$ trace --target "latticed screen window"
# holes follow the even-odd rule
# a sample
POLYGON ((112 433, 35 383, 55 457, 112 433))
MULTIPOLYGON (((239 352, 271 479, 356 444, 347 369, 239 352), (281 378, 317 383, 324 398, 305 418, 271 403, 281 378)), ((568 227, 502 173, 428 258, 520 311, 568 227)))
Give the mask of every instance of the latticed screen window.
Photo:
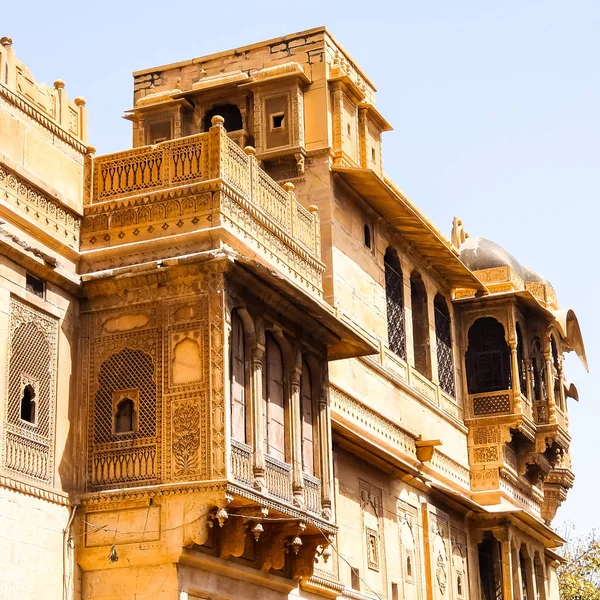
POLYGON ((13 336, 11 358, 9 370, 9 399, 8 422, 12 424, 21 426, 33 431, 34 424, 36 433, 43 436, 49 436, 50 413, 50 400, 52 380, 50 371, 51 361, 51 351, 45 335, 34 323, 27 323, 18 327, 13 336))
POLYGON ((386 307, 387 314, 388 336, 389 349, 402 359, 406 361, 406 341, 403 296, 403 279, 398 258, 394 250, 389 247, 386 252, 384 261, 385 269, 386 307))
POLYGON ((94 433, 94 443, 100 444, 138 437, 150 438, 156 436, 156 398, 157 394, 154 364, 152 357, 140 350, 125 348, 102 364, 99 375, 97 392, 95 398, 94 433), (121 420, 115 422, 113 414, 113 393, 118 390, 139 390, 139 412, 135 416, 133 404, 130 398, 131 406, 122 405, 121 420), (132 414, 130 422, 128 414, 130 409, 132 414))
POLYGON ((469 393, 474 394, 511 389, 510 351, 504 337, 504 328, 495 318, 485 317, 477 320, 471 327, 469 331, 469 342, 466 359, 468 385, 469 393))
POLYGON ((452 397, 455 397, 455 381, 454 366, 451 335, 451 324, 449 312, 444 298, 438 294, 435 299, 434 303, 435 313, 435 324, 437 348, 438 376, 441 389, 452 397))
POLYGON ((231 318, 231 359, 230 363, 231 373, 230 377, 231 391, 231 419, 232 435, 234 439, 246 443, 246 376, 245 353, 245 333, 243 323, 238 313, 234 311, 231 318))

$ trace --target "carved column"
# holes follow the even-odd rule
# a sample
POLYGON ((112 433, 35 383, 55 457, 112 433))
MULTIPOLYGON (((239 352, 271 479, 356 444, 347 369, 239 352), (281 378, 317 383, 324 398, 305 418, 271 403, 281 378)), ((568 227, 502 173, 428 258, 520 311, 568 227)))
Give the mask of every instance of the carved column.
POLYGON ((533 554, 529 552, 528 548, 524 553, 524 557, 526 576, 526 584, 527 594, 528 600, 531 599, 536 600, 538 596, 537 584, 533 554))
POLYGON ((253 442, 254 452, 253 457, 254 487, 262 491, 266 489, 265 472, 264 443, 265 438, 263 412, 263 368, 264 346, 256 343, 252 349, 251 358, 251 399, 253 423, 253 442))
POLYGON ((522 413, 522 404, 520 394, 521 393, 518 361, 517 344, 517 340, 510 340, 509 343, 511 358, 512 387, 514 400, 514 413, 522 413))
POLYGON ((293 500, 296 506, 303 506, 304 502, 304 493, 302 450, 302 423, 300 403, 300 390, 301 366, 295 366, 290 373, 290 417, 291 423, 290 432, 291 444, 293 500))
POLYGON ((544 358, 546 367, 545 371, 546 377, 546 382, 548 405, 548 409, 549 423, 553 424, 556 423, 556 407, 554 394, 553 365, 552 356, 550 350, 544 352, 544 358))
POLYGON ((526 384, 527 388, 526 393, 531 403, 533 403, 535 399, 533 396, 534 395, 533 390, 532 367, 532 362, 531 358, 525 359, 526 379, 526 384))
POLYGON ((413 368, 415 367, 412 320, 412 309, 411 288, 410 277, 411 267, 407 265, 402 265, 403 285, 403 305, 404 315, 406 362, 413 368))
POLYGON ((324 382, 318 402, 318 424, 319 432, 321 489, 322 515, 327 519, 331 519, 332 515, 332 470, 330 414, 328 395, 328 385, 324 382))
POLYGON ((568 424, 567 409, 565 390, 565 386, 563 356, 558 356, 558 371, 559 393, 559 403, 560 407, 564 414, 565 426, 568 424))
POLYGON ((504 527, 494 527, 492 530, 493 535, 501 543, 501 566, 502 578, 503 600, 516 600, 513 591, 513 577, 512 570, 513 560, 508 530, 504 527))
POLYGON ((517 548, 511 544, 512 554, 512 560, 513 588, 513 596, 514 600, 522 600, 522 591, 523 587, 522 583, 522 575, 520 565, 520 561, 519 552, 517 548))

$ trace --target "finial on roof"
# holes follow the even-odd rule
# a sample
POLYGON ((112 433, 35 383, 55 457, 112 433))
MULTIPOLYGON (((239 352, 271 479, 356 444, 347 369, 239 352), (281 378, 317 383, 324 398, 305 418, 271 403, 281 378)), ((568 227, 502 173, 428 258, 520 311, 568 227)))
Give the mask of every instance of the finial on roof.
POLYGON ((455 216, 453 219, 453 223, 452 227, 451 238, 452 245, 458 250, 465 240, 470 237, 468 233, 464 231, 462 220, 455 216))
POLYGON ((11 37, 5 36, 1 38, 0 39, 0 44, 5 47, 11 47, 13 43, 13 41, 11 37))
POLYGON ((65 82, 63 81, 64 80, 58 79, 54 81, 54 85, 55 89, 64 89, 65 87, 65 82))

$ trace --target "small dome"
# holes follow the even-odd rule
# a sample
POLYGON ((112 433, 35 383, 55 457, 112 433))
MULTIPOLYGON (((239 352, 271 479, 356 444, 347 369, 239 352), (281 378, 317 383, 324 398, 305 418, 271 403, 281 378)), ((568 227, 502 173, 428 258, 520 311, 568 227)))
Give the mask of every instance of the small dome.
POLYGON ((518 261, 507 251, 497 244, 484 238, 467 238, 464 243, 460 246, 459 253, 460 260, 470 269, 473 271, 505 266, 509 266, 516 272, 525 279, 523 272, 524 270, 518 261))

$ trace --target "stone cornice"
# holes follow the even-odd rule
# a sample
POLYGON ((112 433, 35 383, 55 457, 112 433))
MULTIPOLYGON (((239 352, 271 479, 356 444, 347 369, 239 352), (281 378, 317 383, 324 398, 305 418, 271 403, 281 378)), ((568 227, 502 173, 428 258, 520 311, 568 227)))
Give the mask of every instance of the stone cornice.
POLYGON ((41 488, 33 484, 24 482, 5 476, 0 476, 0 486, 6 488, 31 496, 56 504, 64 506, 70 506, 72 503, 68 494, 52 490, 41 488))

